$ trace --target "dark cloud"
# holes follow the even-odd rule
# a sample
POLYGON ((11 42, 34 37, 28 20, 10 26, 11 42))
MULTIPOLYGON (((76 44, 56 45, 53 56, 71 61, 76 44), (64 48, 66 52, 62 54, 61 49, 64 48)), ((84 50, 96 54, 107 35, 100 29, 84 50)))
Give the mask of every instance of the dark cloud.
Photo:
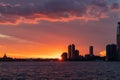
POLYGON ((111 7, 111 9, 117 9, 117 11, 120 7, 120 5, 117 3, 113 3, 111 7))
POLYGON ((7 24, 16 24, 21 22, 30 23, 34 23, 40 20, 58 21, 67 21, 76 19, 87 20, 99 20, 100 18, 104 18, 108 16, 107 14, 109 13, 111 9, 114 10, 119 9, 119 4, 117 3, 113 0, 33 0, 18 0, 1 0, 0 3, 0 23, 7 24))

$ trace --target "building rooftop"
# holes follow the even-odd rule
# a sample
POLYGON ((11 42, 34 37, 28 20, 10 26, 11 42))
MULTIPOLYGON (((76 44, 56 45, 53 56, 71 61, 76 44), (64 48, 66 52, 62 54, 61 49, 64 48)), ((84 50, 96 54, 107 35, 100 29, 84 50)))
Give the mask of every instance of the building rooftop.
POLYGON ((120 25, 120 22, 117 23, 120 25))

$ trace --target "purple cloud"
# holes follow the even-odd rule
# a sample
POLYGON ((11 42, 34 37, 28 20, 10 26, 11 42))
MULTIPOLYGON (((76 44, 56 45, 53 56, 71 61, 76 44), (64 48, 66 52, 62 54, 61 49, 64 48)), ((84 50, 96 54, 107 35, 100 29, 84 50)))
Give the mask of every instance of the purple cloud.
POLYGON ((118 10, 120 9, 119 5, 120 4, 113 0, 80 0, 33 0, 35 1, 31 0, 20 1, 12 0, 12 2, 9 0, 1 0, 0 3, 0 23, 3 24, 17 24, 22 22, 27 23, 35 23, 41 20, 56 21, 68 21, 76 19, 85 20, 100 20, 98 19, 109 17, 108 13, 111 12, 111 8, 113 10, 118 10))

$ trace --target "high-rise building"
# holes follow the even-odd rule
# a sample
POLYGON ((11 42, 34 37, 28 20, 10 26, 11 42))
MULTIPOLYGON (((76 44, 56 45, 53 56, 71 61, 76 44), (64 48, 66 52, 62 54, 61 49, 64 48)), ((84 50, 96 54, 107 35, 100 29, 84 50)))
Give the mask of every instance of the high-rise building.
POLYGON ((79 51, 75 49, 75 45, 73 44, 72 44, 68 46, 68 59, 71 60, 77 60, 79 57, 79 51))
POLYGON ((74 57, 75 60, 78 60, 79 58, 79 50, 75 50, 74 57))
POLYGON ((110 44, 106 46, 106 60, 110 61, 117 60, 118 55, 117 54, 117 46, 114 44, 110 44))
POLYGON ((94 55, 94 53, 93 46, 90 46, 89 49, 89 53, 90 55, 94 55))
POLYGON ((86 54, 85 57, 86 60, 91 60, 89 61, 95 60, 95 58, 93 46, 90 46, 89 49, 89 54, 86 54))
POLYGON ((75 51, 75 45, 73 44, 71 45, 69 45, 68 48, 68 59, 73 59, 73 58, 75 51))
POLYGON ((118 22, 117 33, 117 48, 118 58, 120 61, 120 22, 118 22))
POLYGON ((68 59, 71 59, 71 55, 72 57, 71 52, 71 45, 69 45, 68 48, 68 59))
POLYGON ((75 51, 75 45, 73 43, 71 46, 71 58, 74 59, 75 51))

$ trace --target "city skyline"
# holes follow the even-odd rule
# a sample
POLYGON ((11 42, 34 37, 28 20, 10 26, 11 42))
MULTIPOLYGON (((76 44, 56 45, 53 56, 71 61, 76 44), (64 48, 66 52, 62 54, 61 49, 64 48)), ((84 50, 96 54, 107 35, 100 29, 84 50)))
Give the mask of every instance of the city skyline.
POLYGON ((79 51, 80 49, 80 54, 83 55, 88 54, 89 50, 88 46, 92 45, 95 47, 94 54, 97 55, 105 55, 106 45, 110 43, 117 44, 116 42, 117 24, 120 20, 120 1, 118 0, 101 0, 103 1, 97 0, 66 0, 35 0, 36 1, 31 0, 19 1, 13 0, 12 2, 9 0, 0 0, 0 57, 2 57, 5 53, 9 56, 15 58, 58 58, 60 57, 62 52, 67 51, 67 46, 73 42, 76 46, 79 51))

